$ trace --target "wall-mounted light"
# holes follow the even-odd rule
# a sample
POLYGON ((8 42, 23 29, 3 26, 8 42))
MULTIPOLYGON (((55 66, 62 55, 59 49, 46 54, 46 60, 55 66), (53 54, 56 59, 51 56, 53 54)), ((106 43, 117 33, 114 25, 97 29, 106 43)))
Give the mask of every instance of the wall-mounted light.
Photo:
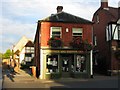
POLYGON ((66 32, 69 32, 69 30, 70 29, 66 28, 66 32))

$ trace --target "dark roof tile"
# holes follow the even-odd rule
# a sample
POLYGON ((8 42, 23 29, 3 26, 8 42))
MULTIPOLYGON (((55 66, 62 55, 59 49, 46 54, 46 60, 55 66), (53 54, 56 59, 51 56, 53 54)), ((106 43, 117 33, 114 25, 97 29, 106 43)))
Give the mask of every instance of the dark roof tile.
POLYGON ((88 24, 92 23, 91 24, 93 23, 90 21, 79 17, 65 12, 60 12, 58 13, 53 15, 53 14, 50 16, 42 20, 39 21, 53 22, 59 22, 72 23, 77 23, 86 24, 90 23, 88 24))

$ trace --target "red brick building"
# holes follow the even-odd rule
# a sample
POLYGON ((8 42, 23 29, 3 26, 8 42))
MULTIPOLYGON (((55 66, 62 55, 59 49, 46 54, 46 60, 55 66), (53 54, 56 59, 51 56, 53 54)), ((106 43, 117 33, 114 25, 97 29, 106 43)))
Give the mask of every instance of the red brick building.
MULTIPOLYGON (((37 77, 39 77, 39 74, 41 79, 53 78, 64 77, 90 77, 92 74, 91 64, 90 60, 92 60, 92 57, 89 57, 93 55, 89 53, 91 52, 90 50, 88 51, 82 50, 85 48, 83 47, 78 45, 73 47, 70 45, 71 41, 74 41, 73 38, 75 39, 76 37, 78 43, 82 41, 85 42, 86 40, 88 44, 91 45, 92 43, 92 35, 93 29, 92 24, 94 24, 90 21, 68 13, 62 11, 63 7, 62 6, 58 6, 57 9, 57 13, 50 16, 42 20, 39 20, 35 37, 35 54, 37 77), (56 38, 56 41, 52 40, 56 38), (58 45, 59 47, 55 46, 58 45), (58 44, 55 43, 58 42, 58 44)), ((72 45, 76 44, 72 42, 72 45)))
POLYGON ((96 62, 98 63, 94 66, 96 66, 95 71, 99 71, 97 72, 107 74, 109 73, 112 74, 112 72, 116 72, 117 69, 118 71, 118 61, 115 57, 114 54, 114 50, 119 47, 120 34, 119 33, 120 31, 119 24, 117 24, 117 22, 120 17, 120 8, 109 7, 108 4, 108 0, 101 0, 101 5, 99 9, 95 12, 93 16, 93 20, 91 20, 95 23, 93 24, 94 32, 94 44, 96 45, 95 50, 96 52, 97 50, 97 55, 95 55, 95 62, 96 62))

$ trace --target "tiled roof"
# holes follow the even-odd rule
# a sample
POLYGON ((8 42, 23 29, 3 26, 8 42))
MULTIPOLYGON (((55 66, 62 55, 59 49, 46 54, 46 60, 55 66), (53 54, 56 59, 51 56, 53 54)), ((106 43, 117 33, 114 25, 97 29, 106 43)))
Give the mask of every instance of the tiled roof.
POLYGON ((109 9, 104 9, 100 8, 93 14, 97 14, 101 11, 104 11, 106 15, 111 17, 111 22, 117 22, 119 18, 118 13, 118 8, 110 7, 107 8, 109 9))
POLYGON ((54 14, 42 20, 39 21, 53 22, 59 22, 72 23, 77 23, 86 24, 90 24, 91 23, 92 25, 92 22, 90 21, 79 17, 68 13, 61 11, 63 12, 60 12, 56 14, 54 14))
POLYGON ((31 41, 31 40, 27 38, 24 36, 23 36, 16 45, 15 44, 13 51, 14 49, 14 53, 18 51, 20 52, 26 44, 30 41, 31 41))
POLYGON ((117 21, 118 19, 118 8, 109 7, 109 10, 107 10, 108 14, 112 16, 113 20, 113 21, 117 21))

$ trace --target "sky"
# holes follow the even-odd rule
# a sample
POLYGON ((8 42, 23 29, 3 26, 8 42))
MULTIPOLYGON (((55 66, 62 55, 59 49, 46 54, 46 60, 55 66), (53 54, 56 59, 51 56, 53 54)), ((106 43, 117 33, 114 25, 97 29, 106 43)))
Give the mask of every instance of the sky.
MULTIPOLYGON (((32 39, 34 42, 34 39, 36 31, 37 25, 37 21, 42 19, 46 17, 52 15, 50 14, 54 14, 57 12, 56 9, 57 6, 63 6, 63 11, 89 20, 92 21, 92 19, 93 15, 98 8, 99 8, 101 3, 99 2, 102 0, 0 0, 0 52, 4 53, 7 49, 12 49, 12 46, 16 44, 22 37, 23 36, 27 36, 25 37, 32 39)), ((118 7, 118 3, 120 0, 108 0, 108 5, 112 7, 118 7)))

